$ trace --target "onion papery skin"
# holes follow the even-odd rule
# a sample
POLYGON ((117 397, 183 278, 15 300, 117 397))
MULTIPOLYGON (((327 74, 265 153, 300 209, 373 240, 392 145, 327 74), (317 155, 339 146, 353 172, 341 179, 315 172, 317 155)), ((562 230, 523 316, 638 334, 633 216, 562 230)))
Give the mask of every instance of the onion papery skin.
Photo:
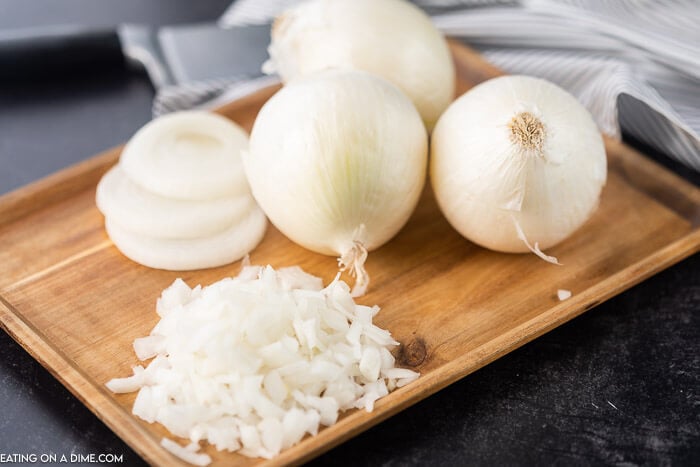
POLYGON ((427 128, 431 130, 440 115, 455 97, 455 69, 446 40, 424 12, 407 1, 399 0, 311 0, 300 4, 286 11, 275 20, 269 49, 270 59, 263 69, 270 73, 277 72, 285 83, 327 69, 352 69, 363 70, 380 76, 398 86, 412 101, 421 115, 427 128))
POLYGON ((381 78, 359 71, 326 71, 286 85, 263 106, 252 128, 249 153, 243 153, 243 163, 254 197, 274 225, 294 242, 310 250, 327 255, 343 255, 358 241, 367 250, 378 248, 395 236, 411 215, 419 199, 426 177, 428 145, 427 134, 419 115, 412 103, 398 88, 381 78))
POLYGON ((553 84, 541 79, 523 76, 504 76, 487 81, 473 88, 455 101, 440 118, 432 135, 431 146, 430 179, 440 208, 452 226, 467 239, 484 247, 501 252, 528 252, 527 246, 517 233, 517 223, 529 241, 543 249, 554 246, 568 237, 586 222, 596 209, 608 173, 603 139, 589 112, 570 94, 553 84), (541 124, 541 133, 536 134, 534 147, 521 144, 514 138, 513 121, 524 115, 541 124))

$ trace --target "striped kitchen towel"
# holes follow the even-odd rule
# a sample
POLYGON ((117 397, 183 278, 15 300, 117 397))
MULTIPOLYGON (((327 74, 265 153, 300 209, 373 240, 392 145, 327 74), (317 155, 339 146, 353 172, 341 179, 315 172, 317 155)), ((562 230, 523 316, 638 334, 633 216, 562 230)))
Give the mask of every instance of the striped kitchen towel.
MULTIPOLYGON (((558 84, 573 94, 591 111, 602 131, 618 139, 624 132, 700 172, 700 9, 700 0, 413 0, 431 15, 436 26, 449 36, 460 38, 480 51, 488 60, 507 72, 542 77, 558 84)), ((185 108, 213 106, 255 91, 275 81, 276 77, 240 76, 225 80, 164 90, 156 95, 154 114, 185 108)), ((236 0, 220 19, 220 25, 227 27, 267 23, 282 10, 301 0, 236 0)))

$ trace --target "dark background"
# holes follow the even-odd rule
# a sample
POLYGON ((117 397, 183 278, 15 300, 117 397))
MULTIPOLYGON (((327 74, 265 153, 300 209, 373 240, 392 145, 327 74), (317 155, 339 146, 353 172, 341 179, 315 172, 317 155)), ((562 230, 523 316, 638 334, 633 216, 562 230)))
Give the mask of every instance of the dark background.
MULTIPOLYGON (((358 465, 700 465, 700 256, 696 255, 607 302, 325 454, 311 464, 358 465)), ((4 193, 128 139, 149 118, 153 90, 145 77, 113 70, 60 80, 0 85, 0 193, 4 193)), ((144 463, 136 455, 5 333, 0 331, 0 453, 124 454, 126 466, 144 463)), ((213 20, 223 12, 230 0, 0 0, 0 29, 66 23, 109 25, 125 22, 167 24, 213 20)), ((700 177, 657 154, 656 159, 697 183, 700 177)))

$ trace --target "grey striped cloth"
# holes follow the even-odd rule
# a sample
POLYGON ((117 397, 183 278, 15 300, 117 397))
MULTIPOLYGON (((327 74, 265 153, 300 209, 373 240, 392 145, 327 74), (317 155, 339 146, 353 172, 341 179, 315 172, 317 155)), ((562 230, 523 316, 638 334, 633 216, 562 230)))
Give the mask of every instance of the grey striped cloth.
MULTIPOLYGON (((700 172, 700 0, 413 0, 431 15, 437 27, 450 36, 460 38, 480 51, 490 61, 507 72, 543 77, 558 84, 573 94, 591 111, 602 131, 619 139, 624 132, 700 172)), ((276 77, 242 76, 226 80, 164 90, 156 96, 154 114, 185 108, 214 106, 257 90, 276 81, 276 77)), ((226 27, 269 22, 276 14, 301 0, 236 0, 220 19, 220 25, 226 27)))

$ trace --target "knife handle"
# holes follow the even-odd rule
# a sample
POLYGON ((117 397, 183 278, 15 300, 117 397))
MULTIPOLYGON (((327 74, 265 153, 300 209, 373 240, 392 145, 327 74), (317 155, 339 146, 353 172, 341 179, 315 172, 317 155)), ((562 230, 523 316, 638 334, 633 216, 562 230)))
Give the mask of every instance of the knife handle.
POLYGON ((61 26, 0 31, 0 80, 11 81, 30 79, 41 80, 109 67, 124 66, 124 57, 119 37, 115 28, 107 29, 90 29, 81 27, 61 26))

